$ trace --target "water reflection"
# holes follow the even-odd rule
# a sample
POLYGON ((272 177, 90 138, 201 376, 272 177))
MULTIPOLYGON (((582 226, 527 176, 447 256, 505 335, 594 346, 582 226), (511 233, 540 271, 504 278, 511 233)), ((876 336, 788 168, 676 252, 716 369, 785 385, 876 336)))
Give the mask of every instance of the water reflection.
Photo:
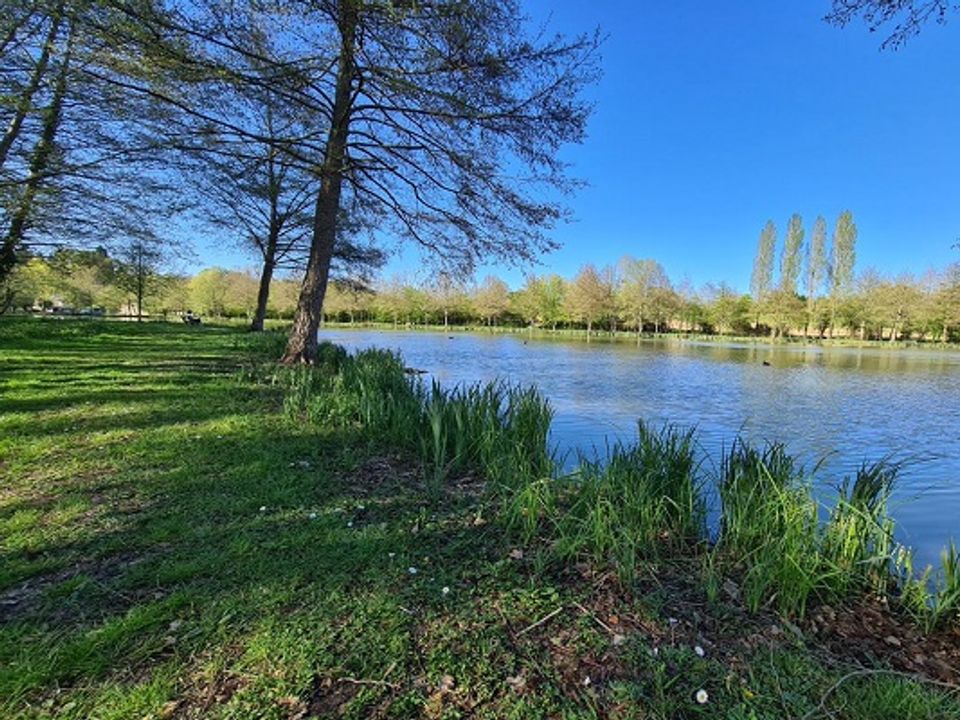
POLYGON ((894 496, 901 537, 915 547, 922 562, 934 561, 948 537, 960 537, 960 444, 960 353, 923 350, 800 347, 659 340, 639 343, 569 342, 506 335, 444 334, 409 332, 327 330, 321 336, 351 348, 375 346, 399 350, 409 364, 429 370, 430 376, 445 384, 501 379, 538 386, 557 411, 551 437, 560 450, 603 448, 610 438, 632 438, 637 420, 697 426, 705 452, 715 459, 739 432, 753 441, 781 440, 809 466, 824 459, 821 482, 833 486, 865 460, 873 460, 890 455, 909 462, 894 496))

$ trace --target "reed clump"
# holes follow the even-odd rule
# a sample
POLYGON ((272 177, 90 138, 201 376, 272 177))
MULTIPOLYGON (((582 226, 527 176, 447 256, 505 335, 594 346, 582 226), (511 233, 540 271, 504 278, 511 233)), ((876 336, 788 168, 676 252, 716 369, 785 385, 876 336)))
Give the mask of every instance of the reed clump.
POLYGON ((886 461, 860 466, 854 478, 845 480, 832 507, 824 508, 814 495, 812 474, 808 475, 786 451, 782 444, 771 444, 759 449, 738 439, 723 460, 718 488, 722 507, 716 550, 733 564, 744 567, 742 582, 745 602, 752 611, 772 602, 784 613, 802 616, 812 598, 833 602, 868 591, 886 592, 893 578, 890 572, 893 559, 893 522, 887 511, 889 493, 899 467, 886 461))
POLYGON ((323 347, 317 365, 281 369, 276 379, 284 388, 284 408, 291 416, 326 425, 355 427, 368 434, 372 439, 417 454, 424 469, 427 487, 438 492, 448 480, 475 473, 501 488, 513 488, 531 477, 549 477, 555 464, 548 450, 548 434, 553 415, 548 403, 535 390, 498 382, 445 388, 435 381, 428 385, 416 376, 408 375, 399 356, 383 350, 364 350, 351 355, 323 347))
POLYGON ((640 562, 701 557, 707 595, 715 597, 724 577, 736 580, 748 610, 774 607, 787 616, 802 617, 813 601, 835 603, 872 593, 897 601, 927 630, 960 621, 960 554, 953 544, 943 552, 940 571, 914 572, 912 553, 894 542, 894 523, 888 512, 890 493, 900 468, 888 460, 864 464, 838 487, 835 499, 826 502, 814 490, 814 472, 806 472, 781 444, 754 445, 738 438, 712 473, 704 470, 694 431, 668 425, 657 429, 641 422, 634 442, 612 444, 603 457, 580 456, 574 470, 565 473, 549 447, 552 408, 536 390, 497 382, 449 388, 406 374, 399 355, 370 349, 350 355, 335 346, 324 347, 317 366, 280 369, 273 380, 284 388, 284 407, 292 416, 309 421, 356 428, 373 439, 414 454, 420 460, 427 489, 438 494, 452 481, 474 474, 482 478, 506 528, 556 561, 588 560, 614 567, 625 582, 633 579, 640 562), (715 521, 708 528, 708 497, 719 498, 715 521))
POLYGON ((556 550, 563 559, 586 555, 595 560, 613 562, 626 580, 633 576, 638 559, 655 559, 684 551, 704 538, 705 506, 697 474, 698 467, 695 457, 694 431, 668 426, 657 429, 639 422, 637 439, 633 444, 616 443, 609 450, 606 458, 592 459, 580 458, 578 470, 566 479, 567 490, 555 521, 557 533, 556 550))

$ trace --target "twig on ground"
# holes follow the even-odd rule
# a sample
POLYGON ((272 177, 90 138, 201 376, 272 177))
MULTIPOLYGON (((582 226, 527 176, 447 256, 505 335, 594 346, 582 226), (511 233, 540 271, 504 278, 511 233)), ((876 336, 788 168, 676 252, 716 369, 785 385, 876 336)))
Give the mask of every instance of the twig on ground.
POLYGON ((359 685, 365 685, 387 687, 396 690, 400 687, 397 684, 382 680, 358 679, 350 677, 337 678, 337 682, 359 685))
POLYGON ((543 624, 564 610, 563 606, 561 606, 517 633, 518 637, 530 631, 543 624))
POLYGON ((592 618, 594 621, 606 631, 612 635, 617 634, 612 628, 602 621, 593 613, 578 602, 572 603, 585 614, 592 618))

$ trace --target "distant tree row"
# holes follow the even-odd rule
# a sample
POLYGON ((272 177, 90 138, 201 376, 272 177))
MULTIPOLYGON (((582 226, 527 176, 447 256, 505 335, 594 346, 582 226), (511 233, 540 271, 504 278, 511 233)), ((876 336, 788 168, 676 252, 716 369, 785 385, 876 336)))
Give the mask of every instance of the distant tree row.
MULTIPOLYGON (((477 284, 441 272, 428 283, 413 284, 394 278, 370 286, 343 279, 332 282, 322 307, 325 320, 353 323, 378 322, 399 326, 454 325, 510 326, 528 328, 645 333, 683 332, 713 334, 825 337, 831 334, 867 339, 960 340, 960 262, 918 278, 907 274, 887 277, 870 268, 855 277, 851 263, 844 259, 837 271, 838 257, 852 257, 855 228, 842 216, 838 226, 841 250, 826 254, 822 219, 817 221, 804 264, 792 259, 802 246, 802 229, 797 215, 791 220, 781 256, 779 284, 766 279, 763 293, 740 294, 724 283, 694 287, 688 282, 674 283, 657 260, 625 256, 617 264, 601 268, 586 264, 572 279, 553 274, 527 276, 522 287, 513 291, 502 279, 489 275, 477 284), (789 284, 798 282, 799 266, 805 266, 806 294, 798 294, 789 284)), ((262 287, 257 272, 208 268, 192 276, 160 274, 134 253, 112 258, 105 250, 86 251, 61 249, 45 258, 35 257, 18 267, 0 300, 0 311, 100 308, 111 314, 161 316, 191 311, 210 317, 257 317, 262 287)), ((294 317, 301 280, 295 277, 272 278, 266 316, 279 319, 294 317)), ((777 244, 771 222, 762 232, 760 248, 770 258, 777 244)))
MULTIPOLYGON (((181 314, 189 310, 210 317, 244 318, 252 321, 259 313, 260 278, 253 272, 208 268, 192 276, 160 273, 152 264, 149 250, 133 250, 118 257, 112 257, 102 248, 90 251, 61 248, 47 257, 34 257, 18 265, 0 296, 0 312, 49 312, 98 313, 136 317, 162 317, 181 314)), ((295 311, 299 287, 299 280, 274 278, 271 282, 269 301, 262 311, 269 317, 290 319, 295 311)))
MULTIPOLYGON (((599 269, 587 264, 571 279, 552 274, 528 276, 520 289, 512 291, 501 278, 489 276, 479 283, 459 283, 445 276, 426 284, 412 284, 393 279, 371 290, 333 283, 323 308, 326 319, 344 322, 384 322, 399 326, 454 325, 512 326, 548 329, 575 328, 589 332, 623 330, 639 334, 673 332, 737 335, 825 337, 829 335, 880 340, 920 339, 960 341, 960 263, 918 278, 907 274, 892 277, 868 270, 842 283, 843 293, 802 295, 782 287, 757 299, 754 295, 738 293, 725 283, 694 288, 689 282, 673 283, 657 260, 625 257, 618 264, 599 269)), ((810 285, 816 292, 821 285, 812 280, 810 285)))

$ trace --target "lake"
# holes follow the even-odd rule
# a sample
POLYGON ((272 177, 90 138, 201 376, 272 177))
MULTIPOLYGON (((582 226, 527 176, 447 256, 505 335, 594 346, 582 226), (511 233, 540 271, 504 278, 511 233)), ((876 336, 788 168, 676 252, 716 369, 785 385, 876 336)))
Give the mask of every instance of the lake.
POLYGON ((890 456, 906 463, 895 489, 892 510, 898 525, 898 539, 916 549, 918 564, 938 561, 940 550, 952 537, 960 541, 960 351, 854 348, 701 342, 672 339, 609 343, 530 338, 524 334, 436 333, 413 331, 348 330, 322 329, 320 337, 351 349, 378 347, 400 351, 407 365, 424 369, 443 385, 500 379, 538 387, 556 411, 551 438, 560 451, 603 449, 608 440, 633 438, 637 421, 695 426, 705 454, 716 462, 738 433, 752 441, 781 441, 809 467, 824 461, 817 475, 819 486, 831 489, 863 462, 890 456))

